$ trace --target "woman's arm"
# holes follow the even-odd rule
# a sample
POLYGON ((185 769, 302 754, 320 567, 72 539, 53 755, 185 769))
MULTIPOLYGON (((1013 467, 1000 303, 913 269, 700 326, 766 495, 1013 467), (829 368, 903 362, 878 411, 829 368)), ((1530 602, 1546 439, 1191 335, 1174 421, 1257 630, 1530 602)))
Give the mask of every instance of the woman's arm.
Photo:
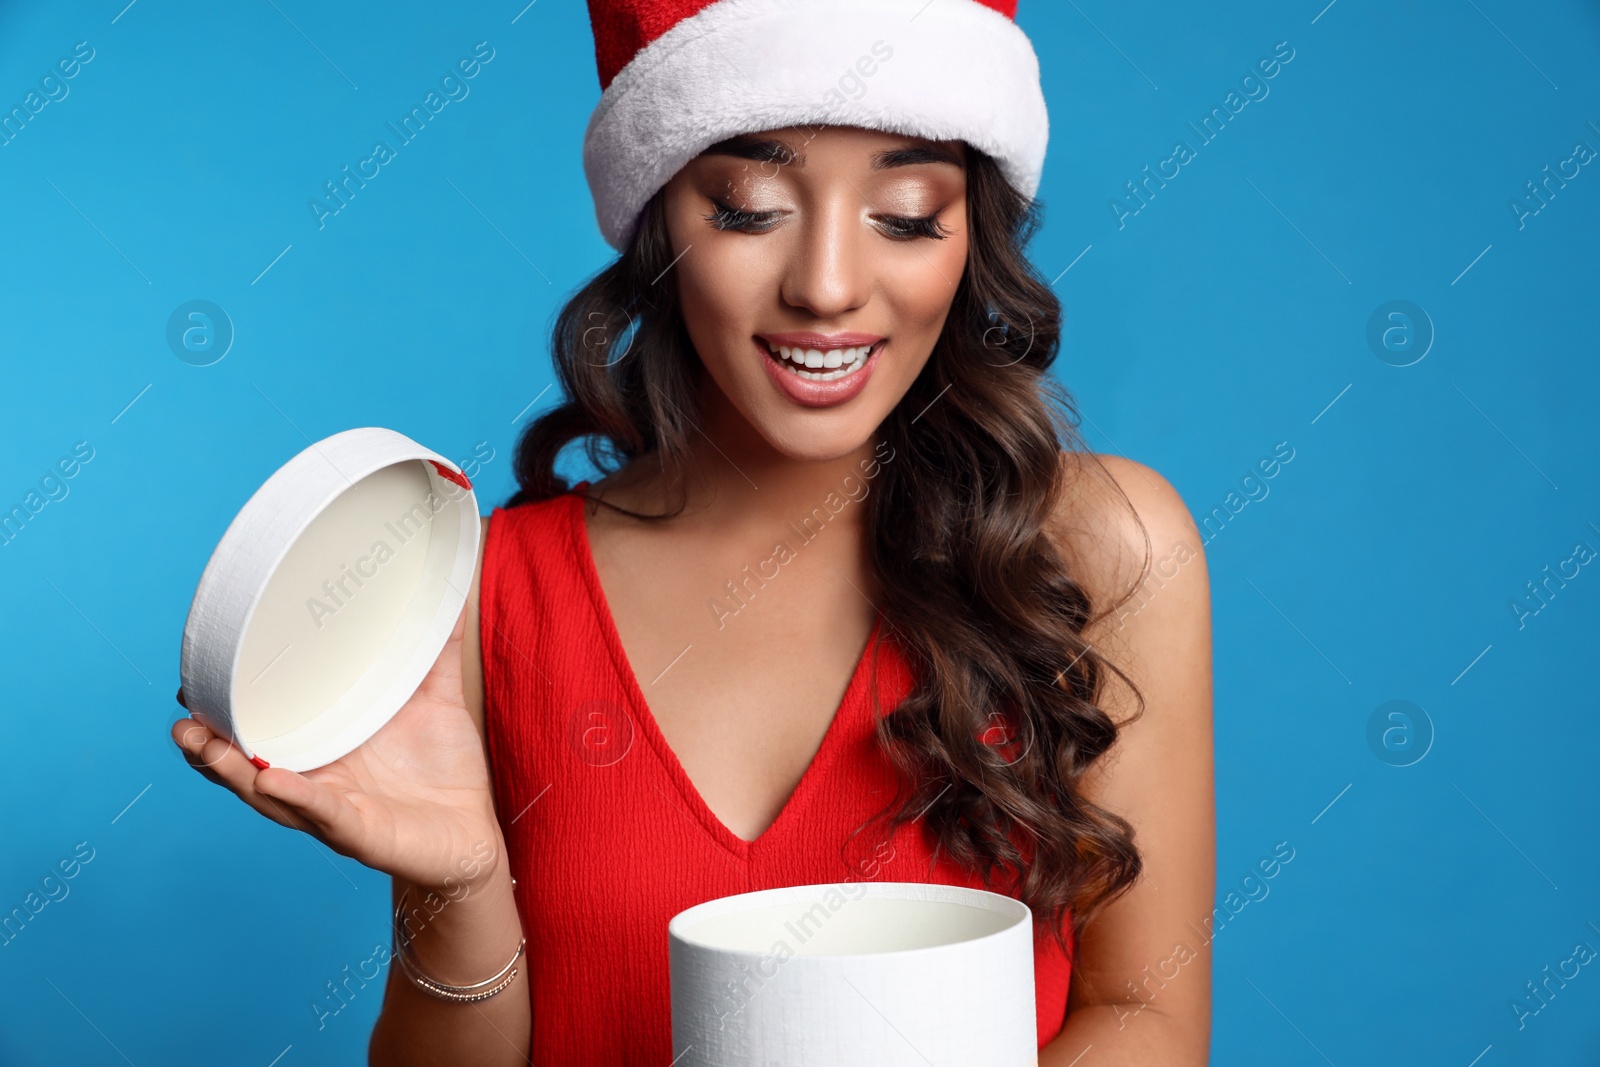
MULTIPOLYGON (((383 1005, 369 1044, 368 1062, 371 1067, 405 1067, 446 1063, 526 1065, 531 1022, 527 959, 517 961, 517 975, 508 987, 481 1002, 461 1003, 441 1001, 422 991, 391 962, 383 1005)), ((411 960, 427 975, 449 985, 464 985, 481 981, 499 972, 512 955, 522 934, 501 842, 494 842, 500 861, 489 877, 463 894, 457 886, 451 902, 442 888, 430 892, 412 886, 406 909, 417 919, 409 950, 411 960)), ((397 878, 391 903, 396 903, 407 884, 397 878)))
MULTIPOLYGON (((369 1067, 409 1067, 414 1064, 467 1063, 489 1067, 527 1064, 531 1030, 531 1012, 527 956, 517 961, 517 975, 510 985, 492 997, 473 1003, 444 1002, 420 990, 392 961, 383 1003, 368 1046, 369 1067)), ((406 911, 417 918, 410 941, 410 957, 425 974, 445 984, 467 985, 495 975, 512 955, 522 935, 502 836, 497 833, 491 845, 494 858, 479 873, 479 880, 469 888, 417 887, 398 877, 393 879, 391 908, 409 887, 406 911)), ((482 517, 478 564, 468 596, 461 659, 462 694, 481 740, 485 733, 479 602, 483 553, 488 537, 489 518, 482 517)))
MULTIPOLYGON (((173 722, 170 735, 194 770, 276 823, 312 835, 335 851, 388 874, 401 886, 437 887, 434 895, 415 891, 406 911, 417 905, 414 950, 422 972, 447 984, 468 984, 495 975, 516 949, 520 933, 483 737, 476 579, 443 649, 413 695, 372 738, 340 759, 302 773, 252 763, 232 742, 191 717, 173 722), (468 684, 477 710, 469 709, 468 684)), ((421 1063, 525 1064, 531 1023, 524 964, 514 983, 482 1003, 437 1002, 412 986, 406 975, 391 975, 382 1017, 368 1049, 371 1063, 389 1065, 421 1063)))
MULTIPOLYGON (((1095 649, 1131 676, 1144 699, 1143 715, 1120 730, 1117 743, 1082 780, 1088 798, 1130 821, 1144 864, 1142 877, 1082 933, 1079 964, 1072 975, 1065 1026, 1040 1053, 1040 1067, 1134 1067, 1205 1067, 1210 1050, 1211 918, 1215 879, 1210 602, 1207 568, 1199 533, 1176 490, 1148 467, 1117 457, 1101 457, 1127 501, 1082 459, 1070 459, 1073 489, 1062 512, 1065 557, 1101 612, 1138 585, 1133 597, 1084 631, 1095 649), (1139 581, 1148 532, 1150 571, 1139 581), (1134 522, 1130 502, 1144 529, 1134 522)), ((1121 725, 1136 711, 1126 685, 1112 675, 1100 704, 1121 725)))

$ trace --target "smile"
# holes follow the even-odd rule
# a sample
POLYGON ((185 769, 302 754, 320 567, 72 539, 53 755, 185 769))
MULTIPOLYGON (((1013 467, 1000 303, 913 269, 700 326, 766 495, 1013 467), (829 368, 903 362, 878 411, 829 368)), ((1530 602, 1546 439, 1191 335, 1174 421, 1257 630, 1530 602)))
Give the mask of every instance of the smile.
POLYGON ((864 391, 889 343, 889 338, 874 333, 846 332, 827 334, 811 331, 757 334, 754 340, 763 372, 780 394, 794 403, 807 408, 830 408, 850 402, 864 391))
POLYGON ((849 376, 864 367, 875 346, 870 344, 852 347, 822 349, 773 344, 763 341, 762 346, 768 355, 787 371, 801 378, 816 381, 830 381, 849 376))

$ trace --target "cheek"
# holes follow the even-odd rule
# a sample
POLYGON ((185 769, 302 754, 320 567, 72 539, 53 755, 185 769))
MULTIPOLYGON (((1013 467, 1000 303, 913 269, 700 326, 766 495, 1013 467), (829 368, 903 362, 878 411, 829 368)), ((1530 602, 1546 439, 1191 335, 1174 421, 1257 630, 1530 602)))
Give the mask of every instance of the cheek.
POLYGON ((924 241, 895 250, 879 273, 883 289, 902 329, 927 335, 922 339, 930 346, 947 315, 966 266, 967 244, 964 230, 958 230, 942 241, 924 241))
POLYGON ((703 358, 713 359, 755 332, 754 309, 760 307, 764 281, 756 272, 758 265, 749 262, 749 257, 725 249, 707 248, 697 245, 689 250, 672 269, 687 330, 703 358))
POLYGON ((708 228, 690 204, 675 204, 667 222, 675 259, 658 285, 676 284, 685 323, 694 342, 704 349, 723 348, 736 330, 746 335, 754 331, 753 310, 762 305, 762 298, 769 290, 772 257, 759 255, 761 242, 741 235, 720 234, 708 228))

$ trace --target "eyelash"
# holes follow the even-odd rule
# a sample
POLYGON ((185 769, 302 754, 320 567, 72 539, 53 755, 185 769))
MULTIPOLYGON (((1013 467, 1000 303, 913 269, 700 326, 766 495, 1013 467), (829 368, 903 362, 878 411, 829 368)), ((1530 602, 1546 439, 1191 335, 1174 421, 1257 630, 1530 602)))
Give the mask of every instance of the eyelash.
POLYGON ((717 210, 705 217, 717 230, 745 230, 753 226, 763 226, 771 222, 775 213, 755 213, 742 211, 733 208, 721 201, 713 198, 712 202, 717 210))
MULTIPOLYGON (((762 234, 775 220, 776 212, 749 212, 738 210, 714 198, 712 202, 718 210, 704 217, 718 230, 737 230, 762 234)), ((948 235, 936 214, 923 217, 877 216, 886 225, 889 238, 897 240, 911 240, 920 238, 943 239, 948 235)))
POLYGON ((943 239, 949 234, 942 225, 937 214, 915 218, 895 216, 880 216, 880 220, 890 225, 893 238, 907 240, 917 238, 943 239))

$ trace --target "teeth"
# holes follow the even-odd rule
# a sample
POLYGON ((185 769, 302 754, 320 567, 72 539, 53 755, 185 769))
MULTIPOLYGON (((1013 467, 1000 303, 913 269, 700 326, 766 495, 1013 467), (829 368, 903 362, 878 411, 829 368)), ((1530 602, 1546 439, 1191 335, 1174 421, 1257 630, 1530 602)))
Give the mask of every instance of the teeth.
POLYGON ((843 377, 860 369, 864 364, 872 349, 871 345, 840 349, 831 349, 825 352, 819 350, 782 346, 769 346, 769 350, 790 368, 792 372, 808 379, 825 381, 843 377))

